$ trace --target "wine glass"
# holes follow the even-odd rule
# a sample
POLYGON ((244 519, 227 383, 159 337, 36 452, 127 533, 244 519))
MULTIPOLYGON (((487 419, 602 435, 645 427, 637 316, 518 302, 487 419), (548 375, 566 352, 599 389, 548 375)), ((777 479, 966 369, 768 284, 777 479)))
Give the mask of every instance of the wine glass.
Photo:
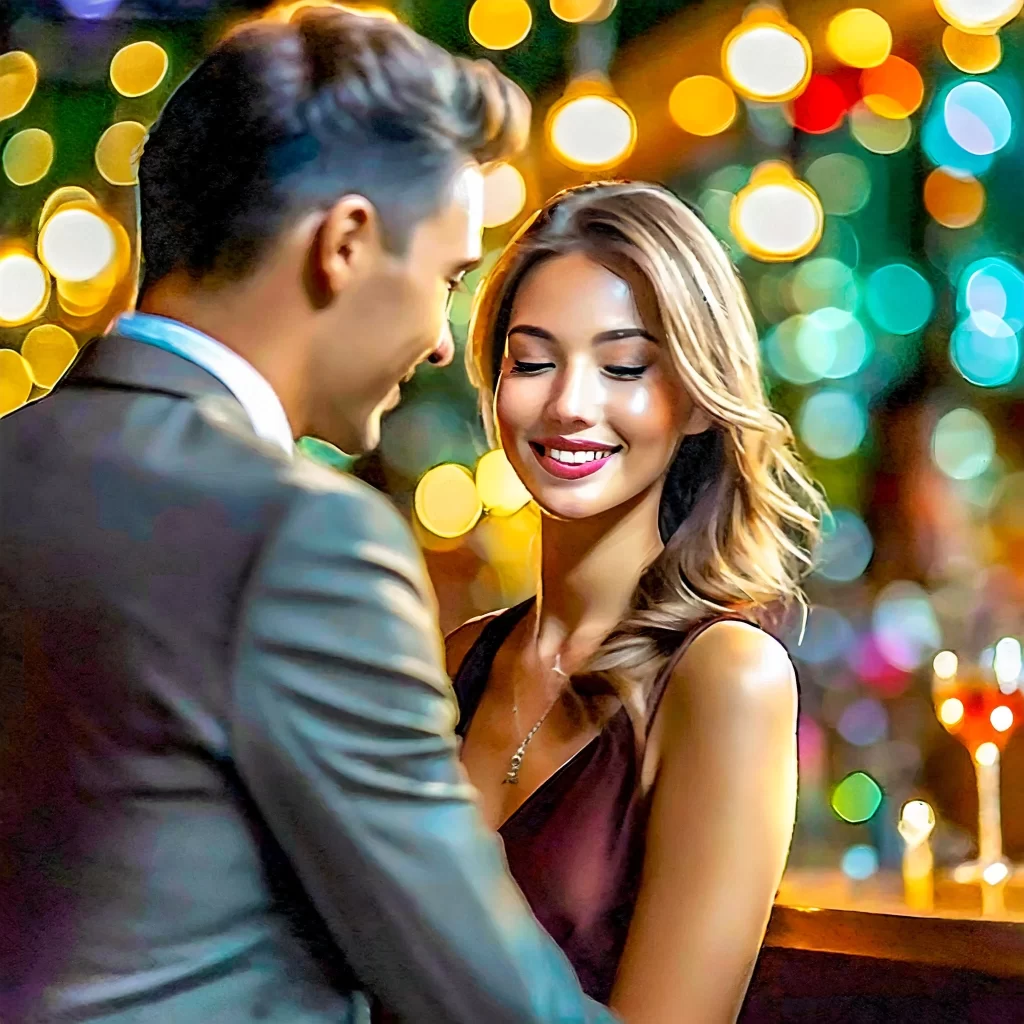
POLYGON ((1024 695, 1019 688, 1022 666, 1021 643, 1015 637, 1005 637, 983 651, 977 661, 967 662, 948 650, 939 652, 933 660, 932 697, 937 717, 946 730, 963 744, 971 754, 976 774, 979 809, 978 857, 954 868, 953 879, 959 882, 985 881, 990 886, 1005 880, 1012 866, 1003 856, 1002 845, 1000 799, 1000 772, 1001 756, 1012 734, 1024 720, 1024 695))

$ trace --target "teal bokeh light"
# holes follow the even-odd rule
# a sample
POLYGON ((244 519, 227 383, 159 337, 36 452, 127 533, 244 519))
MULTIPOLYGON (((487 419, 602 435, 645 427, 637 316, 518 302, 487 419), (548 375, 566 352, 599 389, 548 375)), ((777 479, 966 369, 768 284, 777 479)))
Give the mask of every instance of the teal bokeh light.
MULTIPOLYGON (((943 90, 938 94, 925 118, 921 134, 921 145, 927 157, 934 165, 976 176, 982 175, 991 167, 993 160, 993 153, 980 154, 970 152, 962 147, 950 134, 945 115, 946 101, 956 85, 943 90)), ((967 117, 958 113, 957 117, 967 117)))
POLYGON ((989 156, 1005 148, 1010 141, 1013 131, 1012 117, 1004 99, 996 90, 984 82, 969 80, 955 85, 948 93, 943 104, 943 118, 947 134, 964 151, 974 156, 983 157, 989 156))
POLYGON ((950 358, 953 365, 967 381, 978 386, 990 388, 1008 384, 1017 376, 1021 361, 1020 336, 1002 319, 993 313, 982 310, 970 315, 959 324, 950 339, 950 358))
POLYGON ((931 286, 919 271, 905 263, 894 263, 879 268, 870 275, 867 284, 867 308, 873 320, 884 330, 892 334, 907 335, 919 330, 929 321, 934 308, 934 298, 931 286))
MULTIPOLYGON (((1024 327, 1024 274, 1008 260, 1002 257, 988 256, 974 261, 964 268, 958 279, 957 309, 961 315, 984 314, 1002 321, 1014 332, 1024 327)), ((983 320, 981 326, 985 328, 987 323, 983 320)))
POLYGON ((800 411, 798 428, 800 436, 809 449, 825 459, 841 459, 854 453, 863 441, 867 427, 867 415, 862 400, 853 393, 828 387, 809 397, 800 411))

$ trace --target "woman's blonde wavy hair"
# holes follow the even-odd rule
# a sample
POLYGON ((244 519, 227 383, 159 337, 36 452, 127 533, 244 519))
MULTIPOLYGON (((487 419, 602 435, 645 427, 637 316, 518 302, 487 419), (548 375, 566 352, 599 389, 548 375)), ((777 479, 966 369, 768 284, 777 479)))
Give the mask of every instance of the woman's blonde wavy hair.
POLYGON ((492 442, 497 440, 493 406, 515 294, 529 272, 544 260, 578 251, 613 270, 626 261, 647 279, 656 298, 661 320, 659 327, 674 366, 691 399, 710 417, 711 429, 684 439, 665 481, 659 524, 665 549, 640 578, 627 616, 596 651, 585 672, 605 680, 628 708, 635 724, 642 719, 647 690, 680 641, 680 634, 702 618, 733 611, 769 626, 787 606, 804 601, 800 581, 810 569, 825 503, 794 450, 791 427, 769 407, 763 386, 757 333, 742 284, 724 249, 695 212, 667 189, 641 182, 602 182, 569 189, 554 196, 511 240, 477 294, 470 326, 467 360, 470 376, 480 392, 483 417, 492 442))

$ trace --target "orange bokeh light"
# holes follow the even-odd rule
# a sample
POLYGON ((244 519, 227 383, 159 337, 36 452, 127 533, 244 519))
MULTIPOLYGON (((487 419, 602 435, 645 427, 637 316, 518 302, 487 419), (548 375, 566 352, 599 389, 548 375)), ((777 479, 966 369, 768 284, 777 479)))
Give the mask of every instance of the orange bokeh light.
POLYGON ((924 84, 921 74, 913 64, 897 56, 891 56, 878 67, 867 69, 861 74, 861 87, 865 105, 877 115, 895 120, 906 118, 920 108, 924 97, 924 84))
POLYGON ((946 227, 957 229, 971 226, 980 218, 985 208, 986 196, 984 186, 976 178, 955 176, 942 168, 937 168, 927 177, 924 188, 924 203, 929 213, 935 221, 946 227))

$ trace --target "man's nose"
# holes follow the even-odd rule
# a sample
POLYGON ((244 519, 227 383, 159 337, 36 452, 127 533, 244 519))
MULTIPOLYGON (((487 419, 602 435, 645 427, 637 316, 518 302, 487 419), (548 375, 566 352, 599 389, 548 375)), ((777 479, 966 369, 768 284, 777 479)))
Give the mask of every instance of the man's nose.
POLYGON ((445 319, 437 345, 428 358, 429 362, 433 365, 441 367, 449 365, 452 361, 454 356, 454 343, 449 322, 445 319))

